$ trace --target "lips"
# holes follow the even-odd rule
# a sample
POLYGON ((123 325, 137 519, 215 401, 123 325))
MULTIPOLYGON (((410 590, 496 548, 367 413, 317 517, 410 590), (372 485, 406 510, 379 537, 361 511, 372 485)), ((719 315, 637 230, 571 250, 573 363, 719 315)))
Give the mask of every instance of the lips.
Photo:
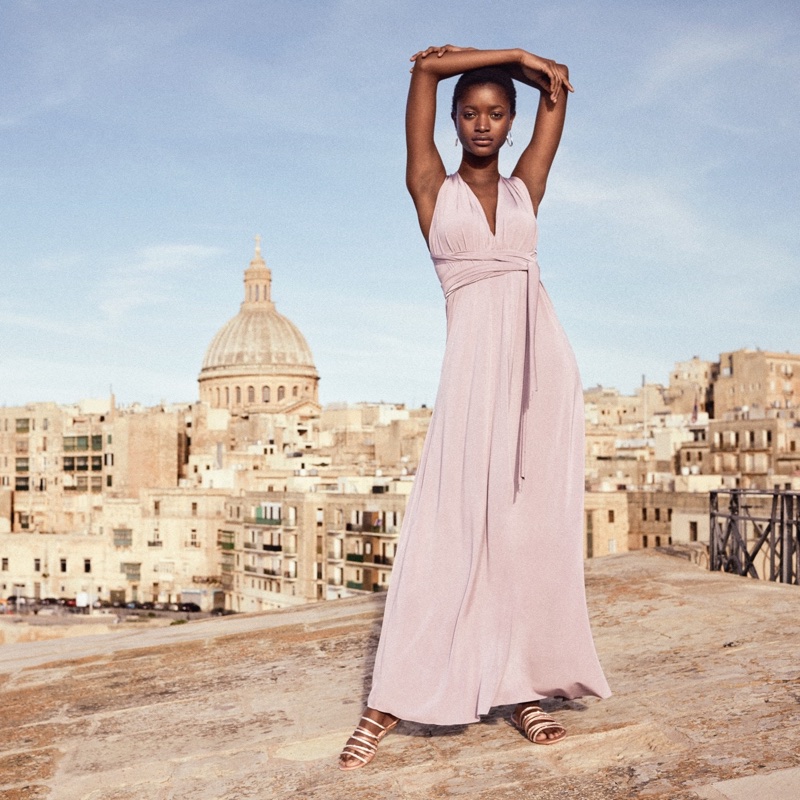
POLYGON ((493 140, 490 138, 484 138, 486 137, 480 138, 477 137, 472 139, 473 143, 477 145, 491 145, 493 140))

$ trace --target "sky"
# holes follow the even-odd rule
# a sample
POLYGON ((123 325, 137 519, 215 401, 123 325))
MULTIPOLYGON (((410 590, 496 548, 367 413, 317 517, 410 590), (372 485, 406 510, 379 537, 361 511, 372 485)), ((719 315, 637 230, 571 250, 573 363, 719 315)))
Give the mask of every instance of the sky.
MULTIPOLYGON (((322 403, 370 401, 434 403, 444 342, 444 301, 404 185, 403 119, 410 54, 432 43, 488 48, 520 47, 567 64, 576 92, 570 97, 565 131, 539 214, 542 279, 575 351, 585 386, 613 386, 630 394, 643 380, 666 383, 674 362, 747 347, 800 353, 800 8, 795 0, 506 2, 411 0, 291 0, 0 0, 0 405, 115 395, 119 404, 194 401, 204 352, 218 328, 239 311, 243 276, 260 233, 277 309, 301 328, 315 356, 322 403)), ((514 149, 502 151, 501 170, 509 173, 533 122, 538 93, 520 86, 514 149)), ((441 84, 436 137, 449 173, 459 165, 448 108, 453 81, 441 84)))

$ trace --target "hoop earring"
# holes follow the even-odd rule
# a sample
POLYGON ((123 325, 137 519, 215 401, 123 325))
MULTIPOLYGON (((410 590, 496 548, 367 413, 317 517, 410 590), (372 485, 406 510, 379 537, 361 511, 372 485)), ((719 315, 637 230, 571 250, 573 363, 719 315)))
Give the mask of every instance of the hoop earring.
POLYGON ((506 138, 506 141, 509 147, 513 147, 513 141, 511 133, 511 131, 509 131, 506 138))
POLYGON ((458 147, 459 143, 459 140, 457 136, 455 139, 454 147, 458 147))

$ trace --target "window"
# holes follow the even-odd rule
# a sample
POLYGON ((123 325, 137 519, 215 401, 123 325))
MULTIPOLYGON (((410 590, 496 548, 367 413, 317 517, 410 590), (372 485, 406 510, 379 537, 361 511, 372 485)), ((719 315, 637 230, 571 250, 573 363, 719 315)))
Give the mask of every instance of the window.
POLYGON ((75 460, 75 467, 77 471, 88 471, 89 467, 89 461, 88 456, 78 456, 75 460))
POLYGON ((262 403, 270 403, 270 386, 262 386, 262 403))
POLYGON ((30 515, 26 513, 19 513, 19 524, 21 529, 26 530, 30 529, 30 515))
POLYGON ((102 434, 97 435, 92 435, 91 440, 91 449, 94 451, 98 451, 102 450, 102 434))
POLYGON ((298 397, 299 392, 299 388, 296 384, 292 389, 292 396, 294 397, 298 397))
POLYGON ((690 542, 696 542, 698 539, 698 523, 695 521, 689 521, 689 538, 690 542))
POLYGON ((16 472, 28 472, 29 468, 29 458, 16 458, 16 472))
POLYGON ((7 557, 3 557, 0 561, 0 570, 4 571, 8 571, 9 569, 9 560, 7 557))
POLYGON ((15 491, 29 491, 29 478, 25 477, 17 476, 15 479, 15 491))
POLYGON ((111 445, 112 443, 112 434, 108 434, 106 439, 107 445, 111 445))
POLYGON ((248 386, 247 391, 247 399, 248 403, 255 403, 255 388, 252 386, 248 386))
POLYGON ((221 398, 220 395, 220 390, 218 386, 215 391, 215 403, 216 407, 219 407, 221 398))
POLYGON ((655 511, 655 521, 660 521, 661 516, 660 511, 662 511, 658 508, 656 508, 655 511))
POLYGON ((647 521, 647 508, 645 507, 643 508, 642 509, 642 519, 643 521, 647 521))
POLYGON ((65 558, 61 558, 60 561, 60 572, 62 573, 66 573, 67 571, 67 559, 65 558))
POLYGON ((285 387, 283 386, 279 386, 277 392, 277 399, 278 401, 282 401, 285 397, 285 387))
POLYGON ((45 417, 42 421, 42 429, 46 431, 49 429, 49 419, 45 417))
POLYGON ((40 572, 41 570, 41 559, 35 557, 34 562, 34 571, 36 572, 40 572))
POLYGON ((616 541, 615 539, 609 539, 608 542, 608 554, 612 554, 617 552, 616 541))
POLYGON ((103 461, 102 456, 91 456, 91 471, 102 471, 103 461))
POLYGON ((15 429, 17 433, 26 433, 30 431, 30 422, 29 418, 17 418, 15 421, 15 429))
POLYGON ((84 573, 91 573, 91 559, 85 558, 84 561, 84 573))
POLYGON ((236 388, 235 386, 235 404, 240 405, 242 400, 241 387, 237 386, 236 388))
POLYGON ((126 580, 131 581, 141 581, 141 563, 134 563, 122 562, 120 566, 120 572, 125 573, 126 580))
POLYGON ((667 511, 667 521, 670 522, 672 521, 672 508, 668 508, 667 511))
POLYGON ((225 387, 225 404, 227 407, 230 403, 230 391, 229 387, 225 387))
POLYGON ((161 515, 160 514, 160 502, 159 500, 155 500, 153 506, 153 512, 155 516, 161 515))
POLYGON ((613 509, 609 509, 608 512, 608 522, 610 523, 614 523, 615 519, 615 512, 613 509))
POLYGON ((112 487, 113 483, 112 475, 108 474, 106 477, 106 485, 109 489, 110 488, 112 487))
POLYGON ((113 529, 113 542, 115 547, 132 547, 132 530, 128 528, 113 529))
POLYGON ((197 516, 198 506, 197 502, 192 502, 191 505, 191 515, 193 516, 197 516))

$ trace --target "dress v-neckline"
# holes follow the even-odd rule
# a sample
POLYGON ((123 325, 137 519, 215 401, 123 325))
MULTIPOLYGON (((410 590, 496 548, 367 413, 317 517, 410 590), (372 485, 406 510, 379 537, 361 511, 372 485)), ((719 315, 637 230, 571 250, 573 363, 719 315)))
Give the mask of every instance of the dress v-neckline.
POLYGON ((477 204, 479 208, 487 229, 492 239, 496 239, 497 233, 498 213, 500 202, 500 185, 502 181, 502 176, 498 176, 498 186, 497 201, 495 209, 495 227, 493 231, 486 212, 478 196, 472 188, 461 175, 459 172, 455 172, 459 179, 465 186, 477 204))

